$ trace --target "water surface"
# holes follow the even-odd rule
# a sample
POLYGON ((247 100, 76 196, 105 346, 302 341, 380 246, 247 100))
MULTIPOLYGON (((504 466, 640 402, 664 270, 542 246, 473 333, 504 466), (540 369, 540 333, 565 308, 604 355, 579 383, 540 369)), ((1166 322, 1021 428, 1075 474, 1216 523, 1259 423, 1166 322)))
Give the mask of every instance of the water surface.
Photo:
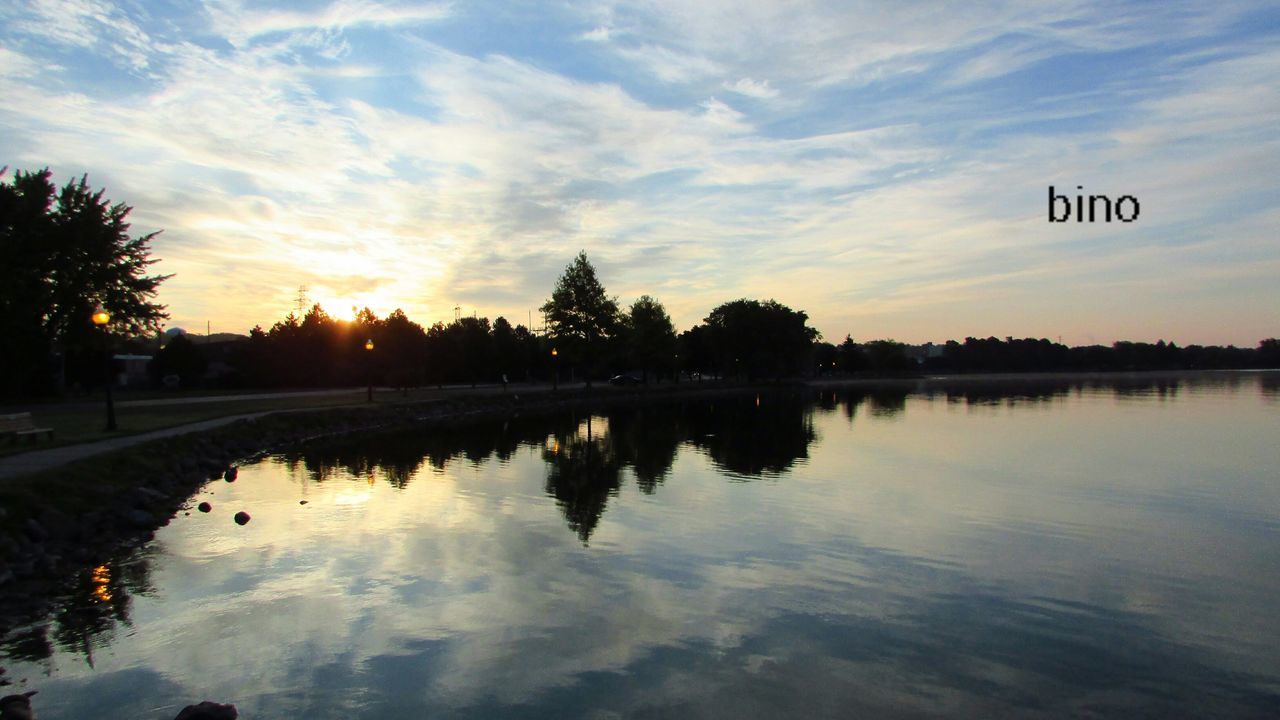
POLYGON ((941 384, 755 395, 487 423, 462 430, 415 429, 314 444, 240 468, 236 483, 212 482, 192 500, 212 502, 213 512, 180 515, 140 552, 89 571, 48 621, 4 640, 9 677, 26 677, 42 718, 170 718, 186 703, 206 698, 235 703, 245 718, 758 717, 1276 717, 1280 712, 1280 476, 1280 384, 1273 373, 1181 377, 941 384), (240 509, 253 516, 243 528, 230 519, 240 509))

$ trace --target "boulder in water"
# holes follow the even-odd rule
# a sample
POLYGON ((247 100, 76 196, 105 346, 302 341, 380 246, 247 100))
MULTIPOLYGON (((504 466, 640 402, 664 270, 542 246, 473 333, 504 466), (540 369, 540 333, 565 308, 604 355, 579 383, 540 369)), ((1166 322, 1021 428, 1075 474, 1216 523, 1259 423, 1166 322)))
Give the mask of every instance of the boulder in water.
POLYGON ((21 694, 6 696, 0 699, 0 720, 35 720, 36 716, 29 699, 39 691, 29 691, 21 694))
POLYGON ((238 712, 233 704, 220 704, 209 701, 204 701, 200 703, 187 706, 176 716, 174 720, 237 720, 238 712))

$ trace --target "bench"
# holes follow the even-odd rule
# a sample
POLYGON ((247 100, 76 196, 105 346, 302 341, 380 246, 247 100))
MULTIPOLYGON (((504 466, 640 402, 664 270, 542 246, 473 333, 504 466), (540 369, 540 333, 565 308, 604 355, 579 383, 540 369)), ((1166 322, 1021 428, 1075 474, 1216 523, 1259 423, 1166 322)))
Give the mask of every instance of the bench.
POLYGON ((15 443, 20 437, 30 437, 33 444, 40 434, 47 434, 51 440, 54 436, 54 429, 36 427, 30 412, 0 415, 0 436, 6 435, 10 437, 11 443, 15 443))

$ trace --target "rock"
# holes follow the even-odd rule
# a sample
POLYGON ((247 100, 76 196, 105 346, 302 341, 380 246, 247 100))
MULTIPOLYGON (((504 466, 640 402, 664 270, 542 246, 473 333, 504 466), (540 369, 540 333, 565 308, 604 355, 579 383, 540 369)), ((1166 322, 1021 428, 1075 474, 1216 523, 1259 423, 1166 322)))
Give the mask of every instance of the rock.
POLYGON ((242 526, 246 524, 250 521, 251 517, 247 512, 243 511, 238 511, 234 517, 234 521, 238 524, 242 526))
POLYGON ((33 518, 29 518, 24 525, 25 532, 32 540, 41 541, 48 539, 49 534, 41 524, 33 518))
POLYGON ((233 482, 237 479, 238 473, 238 467, 232 466, 226 470, 223 477, 226 482, 233 482))
POLYGON ((305 505, 308 504, 309 501, 307 500, 303 500, 299 501, 300 506, 301 505, 305 505))
POLYGON ((137 493, 144 496, 157 500, 164 501, 169 498, 163 493, 152 488, 146 487, 137 487, 137 493))
POLYGON ((209 701, 204 701, 200 703, 187 706, 176 716, 174 720, 237 720, 238 712, 233 704, 220 704, 209 701))
POLYGON ((136 508, 126 512, 126 519, 134 526, 140 528, 146 528, 156 523, 155 518, 149 513, 141 509, 136 508))
POLYGON ((73 535, 77 528, 75 521, 65 514, 55 509, 51 509, 44 512, 41 518, 41 523, 51 537, 67 537, 73 535))
POLYGON ((39 691, 30 691, 17 695, 11 695, 0 698, 0 720, 34 720, 35 714, 31 706, 30 697, 34 695, 39 691))
POLYGON ((197 509, 203 513, 207 513, 211 511, 212 507, 210 503, 206 501, 198 504, 197 509))

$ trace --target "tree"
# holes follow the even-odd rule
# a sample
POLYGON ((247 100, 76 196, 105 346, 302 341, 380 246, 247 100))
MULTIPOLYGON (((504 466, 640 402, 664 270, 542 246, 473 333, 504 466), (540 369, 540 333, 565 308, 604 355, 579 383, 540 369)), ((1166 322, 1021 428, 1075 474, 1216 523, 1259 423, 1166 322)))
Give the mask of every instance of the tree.
POLYGON ((1275 338, 1270 338, 1259 341, 1257 367, 1270 368, 1280 367, 1280 341, 1275 338))
POLYGON ((494 320, 492 328, 493 349, 497 371, 508 380, 517 377, 517 373, 521 365, 519 342, 514 329, 504 317, 500 316, 494 320))
POLYGON ((608 297, 584 251, 581 251, 558 280, 550 300, 540 308, 547 316, 550 335, 566 350, 571 350, 581 358, 588 387, 591 383, 591 366, 600 344, 614 335, 618 324, 618 306, 616 300, 608 297))
POLYGON ((148 371, 154 381, 161 382, 165 376, 172 375, 178 376, 183 387, 192 386, 201 380, 208 366, 208 361, 199 348, 184 335, 178 334, 171 338, 168 342, 153 358, 148 364, 148 371))
POLYGON ((802 311, 795 311, 773 300, 764 301, 740 299, 717 306, 703 322, 709 327, 708 339, 713 351, 719 359, 722 375, 745 372, 749 379, 771 376, 778 377, 799 371, 807 362, 812 342, 821 336, 817 330, 807 325, 807 314, 802 311))
POLYGON ((5 395, 33 395, 53 388, 50 358, 54 349, 97 354, 101 345, 89 318, 99 306, 110 313, 112 333, 126 336, 154 332, 166 317, 165 306, 153 302, 158 286, 171 275, 146 275, 147 269, 157 261, 150 258, 150 243, 158 232, 130 238, 127 217, 133 208, 103 199, 105 190, 91 191, 86 176, 68 182, 59 192, 50 180, 50 170, 31 173, 16 172, 11 183, 0 182, 0 312, 0 329, 6 350, 0 357, 0 380, 5 395))
POLYGON ((625 324, 630 355, 640 364, 643 381, 648 382, 648 369, 668 366, 672 363, 676 350, 676 336, 672 322, 663 305, 649 295, 643 295, 632 304, 627 315, 625 324))

